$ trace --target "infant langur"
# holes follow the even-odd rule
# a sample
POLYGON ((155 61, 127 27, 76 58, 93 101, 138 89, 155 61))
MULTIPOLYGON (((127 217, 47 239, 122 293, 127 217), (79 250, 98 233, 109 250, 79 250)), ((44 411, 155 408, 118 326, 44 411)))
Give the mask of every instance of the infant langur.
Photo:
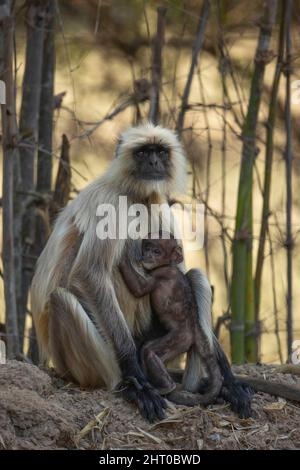
POLYGON ((144 344, 141 350, 141 359, 142 365, 150 381, 162 395, 167 395, 167 398, 176 403, 193 405, 198 403, 207 404, 212 402, 219 394, 222 384, 222 379, 215 355, 206 336, 203 332, 197 317, 198 311, 195 297, 188 278, 177 266, 183 261, 182 249, 174 238, 165 238, 153 239, 150 234, 147 239, 142 240, 142 256, 141 263, 148 276, 144 278, 132 268, 130 260, 125 258, 120 267, 125 282, 134 296, 139 297, 150 294, 151 307, 166 331, 165 335, 144 344), (204 394, 192 394, 176 389, 176 384, 167 371, 165 363, 192 349, 196 349, 200 356, 207 372, 207 385, 204 394))

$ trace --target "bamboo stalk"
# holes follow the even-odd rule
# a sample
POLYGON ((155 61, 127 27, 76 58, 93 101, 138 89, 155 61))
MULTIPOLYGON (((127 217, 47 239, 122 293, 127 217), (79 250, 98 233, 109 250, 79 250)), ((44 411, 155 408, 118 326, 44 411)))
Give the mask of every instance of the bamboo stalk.
POLYGON ((260 26, 260 32, 256 52, 254 69, 252 77, 248 108, 242 134, 243 143, 237 205, 235 235, 233 243, 233 266, 231 290, 231 309, 232 313, 231 336, 232 360, 236 363, 242 363, 246 360, 255 362, 257 353, 256 348, 256 343, 254 297, 254 287, 252 269, 252 201, 253 179, 253 168, 255 157, 256 130, 261 97, 261 92, 265 68, 271 56, 268 49, 276 13, 277 0, 267 0, 260 26))
MULTIPOLYGON (((277 59, 271 91, 268 116, 266 124, 266 138, 265 161, 263 193, 263 204, 261 218, 261 225, 259 239, 256 268, 254 281, 255 295, 255 318, 256 324, 259 328, 259 315, 261 291, 262 274, 264 261, 264 254, 267 230, 268 230, 268 221, 270 213, 271 176, 272 176, 273 157, 274 149, 274 131, 277 113, 277 102, 279 86, 283 63, 284 45, 284 29, 286 10, 284 6, 285 4, 284 0, 281 0, 281 11, 280 30, 278 42, 278 48, 277 59)), ((258 343, 258 352, 261 349, 258 343)), ((260 342, 260 337, 256 339, 260 342)))

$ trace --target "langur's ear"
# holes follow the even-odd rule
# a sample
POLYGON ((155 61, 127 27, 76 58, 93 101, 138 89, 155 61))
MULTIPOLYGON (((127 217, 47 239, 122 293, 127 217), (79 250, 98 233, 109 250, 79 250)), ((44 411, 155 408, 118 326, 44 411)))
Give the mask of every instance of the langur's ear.
POLYGON ((179 263, 183 262, 183 256, 182 247, 180 246, 175 246, 171 254, 171 260, 176 264, 181 264, 179 263))

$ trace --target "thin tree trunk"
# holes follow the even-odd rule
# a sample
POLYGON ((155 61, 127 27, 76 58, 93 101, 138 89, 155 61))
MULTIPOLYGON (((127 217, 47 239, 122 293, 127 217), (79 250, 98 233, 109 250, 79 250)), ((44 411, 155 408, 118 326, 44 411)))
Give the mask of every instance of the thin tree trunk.
MULTIPOLYGON (((24 314, 22 310, 22 271, 23 257, 22 234, 23 203, 23 199, 19 192, 22 190, 20 152, 19 150, 14 162, 14 178, 13 185, 14 183, 13 206, 14 224, 13 228, 14 232, 14 257, 16 292, 16 297, 18 320, 24 317, 24 314)), ((15 81, 16 84, 16 50, 14 51, 15 59, 14 69, 15 81)), ((15 91, 15 97, 16 95, 16 89, 15 91)))
POLYGON ((196 65, 198 60, 198 56, 201 50, 204 38, 204 35, 206 28, 210 12, 210 8, 211 4, 210 0, 204 0, 199 20, 196 39, 193 48, 191 60, 191 64, 186 84, 184 90, 181 102, 181 105, 177 121, 176 130, 180 137, 183 129, 185 113, 187 109, 189 96, 196 65))
POLYGON ((35 157, 38 134, 39 111, 40 105, 41 87, 43 56, 44 32, 45 19, 48 2, 42 2, 38 0, 29 0, 26 15, 27 36, 25 66, 22 91, 22 99, 20 115, 21 151, 21 167, 23 191, 32 191, 34 188, 34 169, 35 157))
POLYGON ((293 325, 292 302, 292 252, 293 248, 292 225, 292 127, 291 104, 291 26, 292 0, 288 0, 285 2, 286 14, 285 34, 286 38, 286 91, 285 114, 286 140, 285 158, 286 166, 286 243, 285 243, 287 254, 287 336, 287 342, 288 356, 290 356, 292 352, 293 336, 293 325))
MULTIPOLYGON (((263 202, 260 233, 255 276, 254 282, 255 292, 255 321, 259 332, 259 315, 261 292, 262 273, 263 269, 265 244, 268 227, 268 221, 270 213, 270 204, 271 182, 274 147, 274 131, 276 119, 277 102, 279 86, 283 63, 284 45, 284 28, 286 11, 284 0, 281 0, 281 13, 280 30, 278 42, 278 51, 277 60, 271 92, 268 117, 266 124, 266 139, 265 162, 263 194, 263 202)), ((258 351, 260 351, 260 335, 257 339, 258 343, 258 351)))
MULTIPOLYGON (((223 122, 222 139, 221 150, 222 154, 221 163, 222 185, 221 194, 221 213, 224 218, 226 211, 226 186, 227 182, 226 173, 227 147, 227 116, 228 110, 227 108, 228 100, 226 83, 226 79, 228 71, 228 60, 225 56, 224 33, 222 23, 223 12, 222 11, 222 4, 220 0, 217 3, 218 27, 218 41, 219 63, 219 70, 222 86, 223 116, 222 115, 223 122)), ((226 287, 227 305, 228 310, 230 303, 230 283, 228 265, 228 254, 224 230, 222 226, 221 241, 224 260, 224 279, 226 287)))
POLYGON ((206 272, 209 279, 210 276, 209 251, 208 241, 210 237, 209 228, 208 209, 210 196, 211 178, 211 169, 212 149, 213 149, 211 132, 209 119, 208 116, 205 97, 203 81, 202 82, 201 72, 199 67, 197 67, 198 71, 198 75, 200 92, 200 99, 204 106, 203 109, 203 117, 205 128, 207 132, 207 143, 208 147, 207 151, 206 168, 206 186, 204 198, 205 198, 204 228, 204 244, 205 266, 206 272))
POLYGON ((149 120, 155 124, 158 124, 159 120, 160 111, 159 106, 159 99, 161 86, 162 70, 162 51, 164 43, 165 27, 165 17, 167 9, 161 6, 157 8, 157 31, 155 39, 153 44, 152 73, 152 85, 151 90, 150 103, 149 120))
MULTIPOLYGON (((52 180, 52 145, 53 123, 54 101, 54 82, 55 60, 55 23, 56 5, 54 0, 48 2, 49 3, 45 13, 45 29, 43 49, 42 70, 40 103, 38 133, 38 139, 39 147, 37 163, 37 177, 36 188, 39 193, 50 193, 52 180)), ((33 262, 39 256, 45 245, 50 232, 49 211, 49 202, 46 202, 36 207, 34 217, 35 236, 34 237, 34 247, 30 250, 33 262)), ((33 363, 37 364, 39 360, 38 349, 34 325, 32 322, 32 327, 30 331, 30 341, 28 355, 33 363)), ((32 277, 30 271, 27 277, 32 277)), ((25 289, 28 289, 26 284, 25 289)))
POLYGON ((49 3, 46 15, 46 29, 44 41, 42 79, 40 103, 39 124, 39 146, 37 170, 37 192, 50 192, 51 188, 52 174, 52 153, 53 112, 54 108, 53 104, 55 59, 55 16, 56 10, 54 1, 49 3))
POLYGON ((252 362, 256 360, 256 342, 254 296, 254 286, 252 270, 252 206, 253 170, 256 148, 256 129, 265 67, 270 57, 268 49, 276 13, 277 0, 266 0, 264 14, 260 26, 260 33, 256 53, 247 114, 242 133, 243 143, 236 218, 235 237, 233 244, 233 267, 231 291, 231 309, 232 313, 231 334, 232 360, 236 363, 243 363, 246 359, 252 362))
POLYGON ((270 256, 269 254, 270 259, 271 281, 272 285, 273 303, 274 317, 275 323, 274 332, 276 337, 278 352, 278 354, 281 364, 283 364, 283 356, 280 338, 278 311, 277 295, 276 282, 275 274, 276 270, 275 266, 273 245, 269 228, 269 226, 267 230, 268 234, 270 252, 270 256))
MULTIPOLYGON (((23 80, 21 109, 20 114, 20 129, 21 139, 20 146, 22 189, 23 195, 35 190, 35 163, 36 151, 38 140, 38 130, 41 88, 43 57, 44 32, 46 13, 49 1, 31 0, 27 2, 28 7, 26 13, 27 34, 25 68, 23 80)), ((20 335, 23 335, 24 331, 29 288, 33 272, 35 261, 32 255, 35 237, 35 225, 34 208, 28 204, 29 197, 25 198, 23 219, 22 222, 23 255, 22 264, 22 296, 18 319, 20 335)))
POLYGON ((14 258, 13 205, 13 179, 14 161, 17 157, 18 151, 17 145, 18 137, 18 133, 16 117, 14 80, 13 73, 14 28, 14 23, 11 10, 11 2, 8 0, 0 3, 0 75, 6 86, 6 104, 1 105, 2 125, 3 169, 3 197, 2 201, 3 213, 3 251, 2 255, 3 261, 4 292, 5 300, 5 314, 7 341, 7 354, 9 358, 15 357, 20 351, 17 316, 16 293, 14 258))

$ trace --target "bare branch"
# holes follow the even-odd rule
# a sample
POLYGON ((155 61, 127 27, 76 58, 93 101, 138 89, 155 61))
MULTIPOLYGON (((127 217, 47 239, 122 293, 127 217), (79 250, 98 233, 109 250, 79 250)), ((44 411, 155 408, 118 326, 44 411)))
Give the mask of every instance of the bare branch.
POLYGON ((184 118, 188 103, 189 96, 192 83, 193 77, 197 63, 199 54, 203 43, 205 30, 207 25, 208 18, 210 13, 210 0, 204 0, 200 16, 197 34, 195 42, 193 48, 191 60, 191 64, 186 84, 184 90, 181 102, 181 108, 178 117, 177 124, 176 128, 179 135, 181 135, 183 128, 184 122, 184 118))
POLYGON ((136 80, 135 84, 134 93, 132 94, 118 105, 117 105, 113 111, 109 113, 100 120, 92 123, 90 122, 78 121, 82 124, 87 124, 93 126, 78 136, 79 139, 87 138, 93 133, 102 125, 107 121, 112 119, 119 114, 124 111, 129 107, 134 106, 138 103, 146 101, 149 99, 150 86, 148 81, 144 79, 136 80))

